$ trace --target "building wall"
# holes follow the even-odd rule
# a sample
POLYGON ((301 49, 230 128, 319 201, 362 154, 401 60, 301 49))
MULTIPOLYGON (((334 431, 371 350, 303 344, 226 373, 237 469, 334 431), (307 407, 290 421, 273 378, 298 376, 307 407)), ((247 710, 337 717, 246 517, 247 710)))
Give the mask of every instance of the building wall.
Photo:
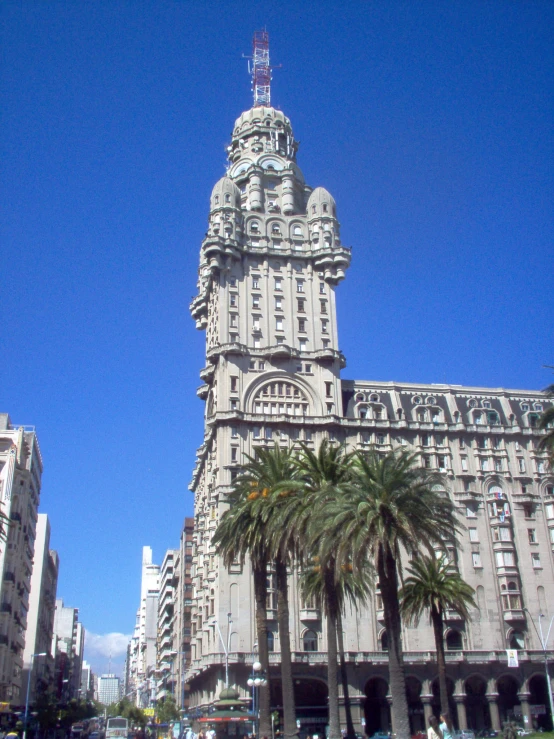
POLYGON ((16 427, 11 424, 8 414, 2 413, 0 417, 0 512, 11 522, 7 531, 7 541, 0 546, 0 573, 2 578, 0 585, 0 701, 19 705, 23 699, 21 695, 23 656, 29 606, 29 597, 36 532, 37 516, 41 486, 42 464, 40 450, 34 428, 21 426, 16 427))
MULTIPOLYGON (((196 509, 192 563, 191 665, 187 673, 192 706, 204 706, 214 700, 223 686, 224 657, 214 619, 225 633, 229 618, 231 679, 247 697, 246 682, 255 642, 252 580, 248 565, 225 568, 211 545, 212 534, 228 505, 227 497, 244 455, 276 442, 285 446, 302 441, 314 450, 324 438, 351 448, 408 449, 418 453, 424 466, 443 471, 447 488, 467 529, 451 557, 475 591, 479 606, 466 624, 451 614, 446 626, 447 639, 464 647, 448 657, 455 661, 460 725, 471 702, 471 674, 479 673, 486 686, 492 724, 504 709, 501 678, 506 669, 505 649, 515 644, 521 651, 523 668, 518 678, 518 705, 526 706, 540 654, 531 622, 554 601, 554 480, 538 447, 537 418, 550 401, 535 391, 340 380, 345 361, 339 348, 336 315, 336 289, 350 263, 350 250, 341 244, 335 201, 324 188, 308 188, 296 163, 296 145, 288 119, 273 108, 252 108, 237 119, 230 144, 228 174, 217 183, 211 195, 208 231, 201 248, 197 298, 190 305, 197 327, 206 331, 206 361, 197 395, 205 401, 205 434, 191 482, 196 509)), ((360 729, 363 705, 371 704, 376 679, 387 694, 382 612, 378 591, 366 608, 345 614, 345 638, 350 681, 360 729)), ((325 683, 326 645, 322 614, 301 600, 293 572, 290 597, 290 627, 295 675, 325 683), (316 651, 305 651, 307 631, 316 639, 316 651)), ((432 629, 421 623, 418 628, 404 628, 403 643, 420 705, 430 708, 434 675, 432 629)), ((278 666, 279 651, 272 577, 269 573, 269 627, 274 636, 273 665, 278 666)))
POLYGON ((51 652, 54 622, 56 594, 59 562, 57 553, 49 549, 50 537, 50 524, 47 515, 38 513, 34 556, 29 603, 29 610, 24 653, 23 685, 27 685, 28 673, 32 655, 47 653, 45 657, 35 658, 33 666, 33 673, 30 686, 30 702, 34 701, 37 682, 43 686, 54 682, 54 657, 51 652))

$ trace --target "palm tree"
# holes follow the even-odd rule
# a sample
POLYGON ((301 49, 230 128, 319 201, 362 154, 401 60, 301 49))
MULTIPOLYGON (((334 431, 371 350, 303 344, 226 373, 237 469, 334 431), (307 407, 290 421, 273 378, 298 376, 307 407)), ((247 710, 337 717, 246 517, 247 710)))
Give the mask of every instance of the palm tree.
MULTIPOLYGON (((255 477, 256 468, 251 470, 247 464, 244 474, 237 478, 230 499, 231 506, 223 515, 212 540, 218 554, 222 556, 224 564, 228 567, 237 560, 243 564, 246 556, 249 556, 253 574, 259 661, 268 678, 268 685, 259 687, 259 728, 261 736, 270 736, 271 729, 269 679, 269 659, 267 635, 267 567, 270 557, 267 545, 267 533, 266 510, 269 506, 267 491, 259 485, 259 480, 255 477)), ((249 464, 255 464, 252 459, 249 464)))
MULTIPOLYGON (((249 461, 242 477, 248 484, 257 486, 256 490, 261 490, 266 502, 263 515, 264 527, 264 544, 270 561, 274 561, 277 596, 277 615, 281 655, 281 677, 282 689, 284 734, 286 738, 297 737, 296 713, 292 672, 292 659, 290 641, 290 625, 287 566, 294 554, 296 548, 289 529, 283 527, 280 515, 285 500, 300 488, 297 481, 298 471, 295 461, 295 453, 290 449, 283 449, 276 444, 271 449, 257 448, 256 458, 248 457, 249 461)), ((264 736, 261 727, 259 735, 264 736)))
MULTIPOLYGON (((315 512, 324 508, 327 499, 336 497, 351 480, 352 455, 346 453, 342 447, 331 445, 324 439, 316 454, 304 445, 297 464, 304 483, 304 516, 296 516, 296 536, 307 543, 308 548, 318 552, 315 565, 308 569, 304 576, 303 589, 305 597, 315 597, 323 607, 326 617, 328 660, 329 739, 341 739, 338 686, 338 658, 337 647, 338 625, 345 595, 345 587, 341 587, 341 568, 337 566, 333 543, 326 536, 325 522, 320 519, 315 512)), ((355 737, 350 708, 344 658, 342 653, 341 672, 345 701, 348 733, 355 737)))
POLYGON ((392 711, 393 727, 398 739, 409 739, 410 733, 401 638, 401 620, 398 594, 401 571, 401 548, 413 555, 423 547, 431 550, 434 545, 441 546, 443 541, 455 539, 456 529, 453 505, 438 483, 443 481, 440 477, 421 467, 418 456, 405 451, 382 454, 372 450, 367 453, 357 453, 354 467, 354 483, 350 488, 326 503, 327 535, 341 542, 337 551, 338 562, 345 562, 350 556, 356 572, 367 565, 367 557, 375 567, 379 580, 383 602, 385 623, 389 644, 389 679, 392 698, 392 711))
POLYGON ((370 591, 373 580, 368 567, 360 576, 354 575, 350 562, 337 567, 336 557, 327 554, 324 565, 320 564, 320 557, 314 555, 312 565, 303 570, 301 580, 301 592, 306 600, 312 598, 325 613, 327 625, 329 705, 329 737, 341 736, 339 716, 337 673, 337 646, 340 665, 340 671, 343 690, 348 739, 356 739, 356 734, 352 719, 342 633, 342 613, 347 599, 355 605, 364 603, 370 591))
POLYGON ((458 572, 452 566, 444 554, 439 558, 432 555, 417 557, 410 564, 409 573, 400 592, 401 610, 408 623, 417 624, 424 610, 428 610, 434 633, 437 656, 441 713, 445 713, 449 711, 446 677, 445 655, 443 633, 444 612, 448 609, 453 610, 460 614, 464 619, 469 620, 468 606, 476 607, 473 588, 464 581, 458 572))
MULTIPOLYGON (((547 431, 546 435, 540 440, 539 449, 545 450, 548 452, 550 468, 554 469, 554 404, 552 406, 546 409, 541 415, 539 423, 539 428, 547 431)), ((554 385, 549 385, 544 391, 549 398, 554 398, 554 385)))

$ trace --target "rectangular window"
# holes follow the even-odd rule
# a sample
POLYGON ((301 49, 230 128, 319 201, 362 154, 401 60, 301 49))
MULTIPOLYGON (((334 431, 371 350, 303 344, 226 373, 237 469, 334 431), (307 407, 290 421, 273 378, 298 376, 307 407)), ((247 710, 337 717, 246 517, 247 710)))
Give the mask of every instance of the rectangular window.
POLYGON ((469 533, 469 538, 471 542, 477 542, 479 541, 478 532, 477 528, 470 528, 468 529, 469 533))
POLYGON ((534 529, 528 529, 528 537, 529 543, 537 543, 536 530, 534 529))
POLYGON ((518 458, 518 466, 519 472, 520 472, 524 473, 526 469, 525 466, 525 460, 522 458, 518 458))
POLYGON ((313 437, 313 435, 311 429, 306 429, 304 433, 305 442, 306 441, 312 441, 313 437))
POLYGON ((306 364, 305 367, 305 371, 306 373, 310 373, 312 372, 312 368, 311 364, 306 364))
POLYGON ((279 344, 283 344, 284 342, 284 337, 281 336, 277 336, 276 339, 276 343, 279 344))
POLYGON ((253 346, 256 350, 257 349, 261 348, 261 342, 259 338, 255 337, 253 340, 253 346))
POLYGON ((550 528, 549 530, 550 534, 550 540, 553 545, 554 543, 554 528, 550 528))
POLYGON ((459 448, 461 449, 465 449, 466 443, 465 445, 465 440, 464 438, 460 438, 459 441, 459 448))
POLYGON ((260 308, 260 296, 252 296, 252 307, 255 308, 260 308))
POLYGON ((468 471, 468 461, 466 456, 460 458, 461 462, 461 467, 462 471, 468 471))
POLYGON ((545 469, 545 464, 543 460, 537 460, 536 465, 538 474, 539 473, 544 473, 545 469))
POLYGON ((475 518, 477 517, 477 513, 474 504, 471 504, 466 506, 466 517, 469 518, 475 518))
POLYGON ((236 287, 237 283, 237 278, 235 277, 230 277, 229 280, 229 285, 232 287, 236 287))
POLYGON ((513 552, 500 551, 495 553, 496 563, 497 567, 514 567, 514 557, 513 552))
POLYGON ((332 383, 330 382, 325 382, 326 394, 327 397, 331 397, 332 395, 332 383))
POLYGON ((298 308, 298 312, 305 312, 305 303, 306 303, 305 299, 301 298, 298 298, 297 300, 298 308))
POLYGON ((253 429, 253 438, 255 439, 259 439, 261 435, 259 426, 254 426, 253 429))
POLYGON ((281 277, 276 277, 275 280, 275 290, 281 291, 282 289, 282 281, 283 281, 281 277))
POLYGON ((237 461, 238 449, 237 447, 231 447, 231 460, 232 462, 236 462, 237 461))
POLYGON ((503 467, 503 463, 502 459, 495 459, 495 471, 500 472, 501 472, 503 467))
POLYGON ((252 327, 254 331, 260 331, 261 329, 261 316, 252 316, 252 327))
POLYGON ((554 503, 547 503, 545 506, 545 514, 547 519, 551 519, 554 518, 554 503))
POLYGON ((284 330, 284 322, 283 318, 279 317, 277 317, 276 320, 276 330, 280 331, 284 330))
POLYGON ((298 279, 297 277, 296 281, 297 287, 297 292, 302 293, 304 292, 304 280, 302 279, 298 279))
POLYGON ((280 297, 275 296, 275 309, 278 310, 282 310, 283 307, 282 302, 283 304, 283 299, 280 297))
POLYGON ((488 447, 488 439, 485 437, 480 437, 477 442, 478 448, 483 449, 487 449, 488 447))
POLYGON ((481 459, 481 470, 484 471, 489 471, 489 467, 490 467, 488 459, 481 459))
POLYGON ((265 363, 264 361, 260 361, 258 365, 260 371, 266 370, 265 369, 265 363))
POLYGON ((538 553, 532 553, 531 558, 532 556, 532 564, 534 568, 539 568, 541 567, 540 554, 538 553))
POLYGON ((256 290, 260 289, 260 280, 259 276, 253 276, 252 279, 252 289, 254 289, 256 290))
POLYGON ((273 434, 272 429, 273 428, 267 427, 265 429, 265 438, 269 440, 270 440, 273 438, 273 434))
POLYGON ((494 437, 493 440, 493 445, 494 449, 501 449, 502 447, 502 439, 499 437, 494 437))
POLYGON ((330 342, 330 340, 328 339, 324 339, 322 340, 323 348, 325 349, 329 348, 330 342))
POLYGON ((238 428, 234 426, 232 427, 231 428, 231 437, 234 438, 238 438, 238 428))
POLYGON ((446 456, 442 455, 441 454, 438 458, 439 464, 439 469, 444 472, 447 468, 447 460, 446 456))
POLYGON ((238 400, 234 399, 233 398, 230 402, 230 406, 233 410, 238 408, 238 400))
POLYGON ((327 333, 328 331, 328 323, 329 323, 327 319, 322 319, 321 322, 321 329, 323 333, 327 333))
POLYGON ((480 554, 479 552, 472 552, 472 561, 473 565, 475 568, 482 567, 481 559, 480 554))
POLYGON ((230 379, 231 383, 231 392, 238 392, 238 377, 232 375, 230 379))
POLYGON ((320 294, 325 294, 325 282, 320 282, 319 285, 319 290, 320 294))
POLYGON ((320 300, 321 309, 321 313, 326 314, 327 312, 327 301, 322 299, 323 300, 320 300))
POLYGON ((300 350, 307 350, 307 339, 300 339, 299 342, 299 346, 300 350))
POLYGON ((238 323, 238 315, 236 314, 230 314, 230 326, 233 328, 237 327, 238 323))
POLYGON ((236 307, 237 305, 237 300, 238 296, 235 294, 230 294, 229 299, 231 308, 232 307, 236 307))
POLYGON ((251 370, 255 370, 256 368, 256 364, 255 360, 250 360, 249 363, 249 369, 251 370))
POLYGON ((431 468, 431 457, 427 455, 426 454, 423 458, 423 466, 428 469, 431 468))

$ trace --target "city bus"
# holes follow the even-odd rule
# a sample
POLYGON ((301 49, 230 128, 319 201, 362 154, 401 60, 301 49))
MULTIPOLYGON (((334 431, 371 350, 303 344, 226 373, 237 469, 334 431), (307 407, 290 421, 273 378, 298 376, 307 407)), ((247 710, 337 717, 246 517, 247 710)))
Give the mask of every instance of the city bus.
POLYGON ((129 727, 128 719, 121 717, 109 717, 106 722, 105 733, 105 739, 127 739, 128 735, 129 727))

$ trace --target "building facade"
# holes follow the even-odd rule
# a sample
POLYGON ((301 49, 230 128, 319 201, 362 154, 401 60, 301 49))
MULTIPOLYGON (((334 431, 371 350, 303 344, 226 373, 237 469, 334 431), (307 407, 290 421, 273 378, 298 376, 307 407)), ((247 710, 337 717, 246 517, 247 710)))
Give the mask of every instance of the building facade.
POLYGON ((79 609, 65 606, 62 599, 56 599, 55 603, 54 624, 52 644, 52 652, 55 658, 55 679, 57 694, 61 700, 68 700, 79 697, 81 685, 81 676, 84 648, 85 631, 78 619, 79 615, 79 609))
POLYGON ((28 673, 32 661, 33 665, 30 687, 30 702, 34 703, 37 685, 43 687, 53 684, 54 678, 54 656, 51 652, 54 624, 59 563, 58 553, 50 548, 50 523, 47 515, 39 513, 37 523, 33 566, 30 591, 28 620, 25 639, 23 678, 22 685, 27 685, 28 673), (35 660, 32 655, 45 655, 35 660))
POLYGON ((34 427, 12 425, 8 414, 0 413, 0 509, 3 519, 1 524, 5 539, 0 542, 0 702, 8 702, 15 706, 23 704, 25 697, 21 691, 25 634, 28 623, 29 601, 42 473, 42 460, 34 427))
POLYGON ((98 677, 97 689, 98 701, 103 705, 108 706, 120 700, 121 694, 120 684, 121 684, 120 678, 112 674, 106 674, 98 677))
POLYGON ((160 566, 152 563, 152 548, 144 545, 142 555, 141 590, 140 603, 136 616, 134 631, 129 646, 125 674, 125 694, 137 705, 145 707, 150 705, 155 698, 155 675, 157 656, 158 605, 160 586, 160 566))
MULTIPOLYGON (((246 702, 251 698, 246 684, 255 655, 256 641, 252 577, 248 565, 225 568, 211 545, 212 535, 227 506, 227 498, 244 456, 263 446, 305 444, 315 449, 324 438, 352 449, 409 449, 420 454, 422 465, 440 471, 466 529, 451 556, 465 580, 475 588, 478 606, 467 623, 449 612, 445 632, 452 713, 459 728, 499 728, 502 719, 520 714, 526 725, 548 722, 539 707, 548 705, 541 644, 534 629, 541 614, 550 618, 554 612, 554 479, 539 448, 538 418, 550 401, 537 391, 346 380, 340 378, 346 361, 339 347, 336 316, 336 290, 350 263, 350 249, 342 245, 335 201, 325 189, 308 187, 296 162, 297 143, 285 114, 271 107, 253 107, 237 119, 230 142, 228 174, 216 184, 211 195, 208 231, 201 247, 197 298, 190 305, 197 327, 206 331, 206 360, 197 394, 205 401, 205 431, 191 482, 195 506, 192 569, 191 660, 187 675, 191 707, 205 708, 215 701, 224 684, 225 650, 221 642, 228 639, 230 676, 246 702), (518 668, 508 667, 506 649, 518 649, 518 668)), ((344 622, 348 677, 357 731, 369 733, 390 728, 386 642, 380 595, 376 590, 367 609, 346 612, 344 622)), ((290 597, 290 625, 297 713, 302 731, 312 733, 326 722, 326 646, 323 614, 302 599, 293 576, 290 597)), ((423 729, 425 716, 439 703, 431 626, 421 623, 403 631, 412 730, 423 729)), ((278 677, 279 648, 272 572, 268 573, 271 668, 278 677)), ((272 686, 272 708, 279 708, 280 696, 272 686)))

